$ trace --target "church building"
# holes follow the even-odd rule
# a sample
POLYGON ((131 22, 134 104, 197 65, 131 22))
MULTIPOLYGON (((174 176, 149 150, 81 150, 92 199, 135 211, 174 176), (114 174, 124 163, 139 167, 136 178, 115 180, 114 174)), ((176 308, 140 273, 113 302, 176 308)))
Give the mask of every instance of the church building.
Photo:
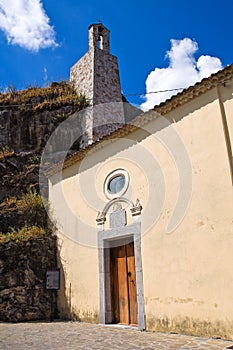
POLYGON ((214 336, 233 340, 233 175, 233 64, 181 92, 145 113, 129 105, 122 97, 117 58, 110 53, 109 30, 100 23, 89 26, 89 50, 71 69, 71 80, 77 91, 85 95, 91 103, 87 110, 77 113, 76 120, 82 120, 81 149, 47 171, 49 186, 50 215, 56 227, 61 275, 61 287, 58 293, 58 309, 61 316, 87 322, 128 325, 143 330, 173 332, 210 337, 214 336))

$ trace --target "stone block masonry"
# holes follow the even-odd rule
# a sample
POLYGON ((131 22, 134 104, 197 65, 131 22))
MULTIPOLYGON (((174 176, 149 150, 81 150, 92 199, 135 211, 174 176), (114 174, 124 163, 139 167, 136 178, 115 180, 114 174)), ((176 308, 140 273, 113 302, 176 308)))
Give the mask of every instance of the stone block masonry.
POLYGON ((76 91, 86 96, 92 104, 96 105, 101 103, 122 102, 122 98, 118 65, 118 58, 110 54, 109 31, 101 24, 94 24, 89 27, 89 51, 71 68, 70 77, 71 82, 75 85, 76 91))
POLYGON ((82 133, 83 134, 82 147, 85 147, 93 142, 97 139, 117 129, 119 125, 125 124, 124 110, 123 106, 117 57, 113 56, 110 52, 109 30, 101 24, 92 24, 89 28, 89 51, 71 68, 70 75, 70 80, 73 84, 77 92, 85 96, 91 105, 96 106, 104 106, 101 108, 94 108, 89 117, 89 123, 82 133))
MULTIPOLYGON (((17 242, 11 241, 0 244, 0 321, 16 322, 40 320, 49 320, 51 317, 51 291, 46 289, 45 281, 47 269, 56 267, 56 240, 51 237, 43 237, 39 238, 32 238, 27 241, 17 242)), ((53 310, 56 310, 56 302, 54 298, 53 310)))

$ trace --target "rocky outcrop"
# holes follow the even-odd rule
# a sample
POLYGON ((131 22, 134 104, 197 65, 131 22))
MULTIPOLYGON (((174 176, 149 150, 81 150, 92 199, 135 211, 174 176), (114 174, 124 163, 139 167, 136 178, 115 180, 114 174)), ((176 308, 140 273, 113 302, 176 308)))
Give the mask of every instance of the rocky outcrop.
POLYGON ((52 292, 46 289, 46 271, 47 269, 56 267, 56 238, 43 236, 36 238, 32 238, 26 241, 17 242, 13 241, 0 244, 0 321, 17 322, 39 320, 48 320, 53 317, 56 310, 56 302, 54 297, 52 301, 52 292), (51 301, 53 310, 51 315, 51 301))
MULTIPOLYGON (((82 124, 79 118, 79 112, 87 106, 85 98, 77 94, 69 84, 62 82, 53 84, 46 88, 30 88, 23 91, 4 93, 0 94, 0 227, 0 321, 17 322, 21 321, 48 320, 56 311, 56 293, 46 289, 46 270, 57 267, 56 254, 56 240, 48 233, 48 236, 40 235, 35 238, 32 234, 33 226, 38 232, 42 229, 48 232, 46 212, 39 210, 45 220, 41 220, 37 206, 23 205, 24 196, 31 193, 39 193, 39 171, 42 152, 49 138, 60 123, 68 119, 75 113, 76 117, 76 129, 81 130, 82 124), (29 237, 24 233, 29 230, 29 237), (51 314, 51 305, 53 310, 51 314)), ((70 140, 73 134, 73 128, 68 126, 57 132, 57 138, 59 144, 51 145, 50 149, 52 156, 51 162, 55 160, 53 149, 58 152, 69 150, 70 140)), ((70 152, 79 149, 79 139, 71 148, 70 152)), ((47 181, 45 177, 40 179, 46 189, 47 181)))
POLYGON ((17 152, 24 151, 32 151, 37 152, 43 149, 49 137, 59 123, 63 121, 69 115, 78 110, 72 106, 65 106, 51 111, 45 111, 34 113, 30 110, 23 112, 10 109, 4 110, 0 110, 0 145, 8 145, 17 152))
POLYGON ((0 146, 8 146, 17 152, 26 151, 41 151, 45 145, 50 135, 60 123, 74 113, 79 111, 87 106, 87 102, 84 96, 77 94, 72 86, 64 81, 58 83, 52 83, 50 87, 42 88, 36 87, 25 90, 0 94, 0 146))

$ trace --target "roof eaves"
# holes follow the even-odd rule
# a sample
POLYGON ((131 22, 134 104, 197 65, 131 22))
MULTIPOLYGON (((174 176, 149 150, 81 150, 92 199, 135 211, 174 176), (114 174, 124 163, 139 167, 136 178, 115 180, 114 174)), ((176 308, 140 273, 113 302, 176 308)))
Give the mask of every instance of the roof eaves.
MULTIPOLYGON (((141 114, 132 121, 131 124, 126 124, 120 127, 114 131, 108 134, 101 137, 97 140, 83 149, 80 150, 72 154, 66 158, 63 164, 62 169, 64 169, 72 165, 78 161, 83 159, 87 153, 91 150, 95 150, 99 149, 100 144, 104 141, 111 140, 114 138, 118 138, 123 137, 134 131, 138 129, 144 125, 155 119, 160 115, 165 115, 171 111, 181 106, 218 85, 226 82, 233 79, 233 64, 232 64, 214 74, 212 74, 209 78, 205 78, 201 81, 177 94, 149 111, 141 114)), ((57 172, 61 167, 61 162, 54 165, 45 172, 48 177, 57 173, 57 172)))
POLYGON ((183 105, 204 93, 220 84, 222 84, 228 81, 233 79, 233 64, 232 64, 217 72, 211 75, 210 77, 202 79, 202 80, 194 85, 187 88, 163 102, 155 106, 154 110, 162 115, 164 115, 177 108, 183 105))

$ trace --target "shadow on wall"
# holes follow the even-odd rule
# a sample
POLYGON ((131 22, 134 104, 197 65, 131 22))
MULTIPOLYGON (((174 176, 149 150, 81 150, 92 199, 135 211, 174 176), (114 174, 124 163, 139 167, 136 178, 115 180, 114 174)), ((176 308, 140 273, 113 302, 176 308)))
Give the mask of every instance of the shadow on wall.
POLYGON ((73 291, 72 287, 72 283, 66 280, 66 272, 63 267, 64 263, 61 258, 59 252, 59 246, 58 249, 58 253, 57 262, 60 269, 60 288, 57 294, 57 303, 58 315, 59 319, 64 320, 69 320, 82 322, 95 323, 99 323, 99 314, 97 310, 93 312, 81 310, 76 307, 72 304, 72 295, 73 291))
MULTIPOLYGON (((99 163, 103 162, 110 158, 131 147, 144 141, 148 137, 153 134, 156 139, 158 133, 164 129, 168 130, 168 127, 180 121, 184 118, 187 118, 189 114, 193 113, 194 111, 198 110, 211 103, 216 99, 216 92, 211 91, 205 94, 205 98, 197 98, 187 104, 180 106, 178 114, 175 109, 169 116, 163 116, 155 110, 140 114, 140 112, 137 108, 130 107, 125 103, 123 108, 127 109, 131 120, 127 124, 120 129, 120 134, 118 129, 105 138, 101 139, 97 144, 104 142, 105 144, 105 152, 97 152, 94 157, 89 157, 87 162, 82 163, 82 169, 79 169, 79 172, 83 172, 99 163), (114 147, 107 147, 107 144, 111 144, 113 141, 117 141, 117 139, 128 140, 128 142, 114 142, 114 147), (129 130, 122 136, 121 133, 125 130, 129 130), (150 121, 154 121, 154 123, 150 123, 150 121), (146 123, 145 120, 149 120, 146 123)), ((75 176, 78 168, 72 167, 67 174, 64 170, 62 176, 64 180, 70 177, 75 176)), ((78 160, 82 160, 89 151, 90 147, 87 147, 86 152, 81 152, 79 158, 75 155, 78 160)), ((53 186, 59 181, 59 176, 53 176, 50 180, 53 186)), ((91 147, 92 148, 96 147, 94 143, 91 147)))
MULTIPOLYGON (((60 269, 60 288, 57 293, 57 305, 59 317, 60 318, 64 320, 74 320, 74 318, 72 314, 71 295, 72 291, 72 287, 71 282, 69 285, 67 290, 66 282, 65 277, 65 273, 59 252, 59 248, 58 246, 57 258, 57 262, 58 266, 60 269)), ((77 321, 81 321, 80 320, 76 318, 77 321)))

